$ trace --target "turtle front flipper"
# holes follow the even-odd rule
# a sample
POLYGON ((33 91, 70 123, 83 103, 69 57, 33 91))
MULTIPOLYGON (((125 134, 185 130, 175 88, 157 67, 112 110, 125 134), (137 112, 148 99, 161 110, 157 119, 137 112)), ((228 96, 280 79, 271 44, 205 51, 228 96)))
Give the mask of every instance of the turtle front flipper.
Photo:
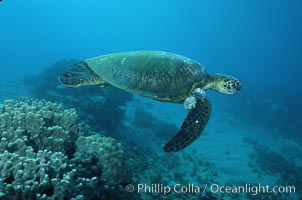
POLYGON ((198 139, 207 123, 209 119, 211 112, 211 105, 208 99, 204 98, 206 99, 201 100, 197 100, 195 108, 190 110, 188 114, 182 124, 178 133, 172 137, 164 147, 164 151, 167 152, 175 152, 183 149, 189 145, 197 139, 198 139))
POLYGON ((108 84, 101 80, 99 76, 94 73, 87 64, 86 62, 80 62, 76 64, 70 69, 70 70, 63 73, 58 79, 60 83, 66 86, 72 87, 76 87, 86 85, 108 85, 108 84))

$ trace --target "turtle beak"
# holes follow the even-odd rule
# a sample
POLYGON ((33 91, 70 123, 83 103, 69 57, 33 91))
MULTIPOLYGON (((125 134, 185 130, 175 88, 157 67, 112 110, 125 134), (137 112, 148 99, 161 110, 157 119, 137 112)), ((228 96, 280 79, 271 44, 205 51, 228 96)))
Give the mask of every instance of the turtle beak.
POLYGON ((237 92, 241 91, 242 87, 242 85, 240 81, 238 80, 237 79, 234 83, 234 85, 236 92, 237 92))

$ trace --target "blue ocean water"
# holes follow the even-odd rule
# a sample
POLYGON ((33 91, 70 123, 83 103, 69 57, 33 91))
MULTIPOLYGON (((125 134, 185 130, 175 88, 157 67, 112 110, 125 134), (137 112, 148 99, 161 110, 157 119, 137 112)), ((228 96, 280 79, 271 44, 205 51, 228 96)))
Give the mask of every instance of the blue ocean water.
MULTIPOLYGON (((222 0, 206 1, 194 0, 190 1, 170 0, 127 0, 99 1, 95 0, 85 1, 81 0, 73 1, 69 0, 61 1, 16 1, 2 0, 0 4, 0 74, 1 94, 0 99, 6 99, 26 95, 26 87, 21 82, 26 77, 39 74, 58 61, 65 59, 75 59, 80 60, 108 53, 137 50, 158 50, 176 53, 195 59, 204 65, 209 73, 221 73, 230 74, 237 77, 242 81, 243 89, 239 94, 229 96, 210 91, 207 94, 213 105, 213 115, 206 131, 208 135, 214 135, 214 131, 228 130, 225 134, 233 134, 237 131, 245 132, 252 131, 250 137, 269 146, 280 140, 293 141, 301 154, 302 140, 301 132, 302 124, 302 105, 301 81, 302 73, 302 4, 301 0, 233 1, 222 0), (242 124, 249 124, 243 130, 242 124)), ((174 105, 134 97, 133 103, 137 102, 144 106, 148 112, 160 119, 178 126, 186 114, 180 105, 174 105)), ((129 138, 114 130, 111 136, 119 138, 129 138)), ((208 156, 214 160, 217 152, 213 152, 214 147, 211 151, 206 151, 208 156)), ((129 121, 134 116, 131 112, 131 105, 127 104, 129 121)), ((139 136, 133 143, 147 142, 145 146, 153 141, 144 141, 139 136)), ((210 144, 216 142, 215 137, 204 140, 210 144)), ((224 141, 229 145, 236 147, 240 143, 224 141)), ((217 143, 217 149, 221 148, 223 141, 217 143)), ((114 116, 109 116, 108 121, 115 121, 114 116)), ((198 151, 199 147, 193 146, 193 151, 198 151)), ((198 144, 203 145, 200 137, 198 144)))

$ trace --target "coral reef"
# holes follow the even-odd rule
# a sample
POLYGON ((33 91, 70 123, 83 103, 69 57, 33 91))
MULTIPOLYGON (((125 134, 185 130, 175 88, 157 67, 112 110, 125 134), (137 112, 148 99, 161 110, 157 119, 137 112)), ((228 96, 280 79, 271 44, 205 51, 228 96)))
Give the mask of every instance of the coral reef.
POLYGON ((0 105, 0 118, 1 124, 0 128, 1 134, 1 145, 0 150, 2 151, 6 149, 17 150, 21 153, 26 151, 23 150, 29 145, 36 151, 39 149, 45 149, 51 151, 58 151, 64 153, 72 153, 71 149, 75 149, 74 143, 76 139, 86 131, 84 126, 80 123, 77 115, 75 109, 64 110, 63 105, 49 102, 43 100, 41 101, 34 101, 31 99, 24 98, 17 101, 8 100, 4 101, 3 105, 0 105))
POLYGON ((45 150, 39 150, 36 154, 30 146, 25 149, 25 155, 22 156, 18 153, 12 153, 5 151, 1 154, 0 165, 1 169, 0 188, 0 199, 63 199, 67 197, 75 198, 79 199, 87 189, 91 191, 99 184, 98 177, 85 178, 77 177, 77 171, 72 164, 68 164, 68 157, 62 153, 45 150))
POLYGON ((0 107, 0 199, 45 199, 49 200, 56 199, 102 199, 102 193, 106 193, 106 185, 111 184, 117 184, 121 181, 125 180, 126 175, 129 175, 125 161, 126 157, 121 147, 114 139, 98 135, 92 135, 88 136, 88 131, 87 127, 79 122, 79 119, 74 109, 64 110, 62 104, 52 103, 44 100, 40 101, 36 101, 31 99, 24 98, 16 101, 6 100, 0 107))
POLYGON ((126 161, 126 155, 122 148, 121 143, 117 143, 115 139, 98 135, 92 135, 86 137, 80 136, 76 142, 77 148, 77 152, 84 152, 89 153, 96 154, 99 160, 99 165, 102 166, 102 176, 107 182, 107 184, 114 184, 126 181, 131 178, 126 176, 130 173, 126 161), (113 169, 112 166, 117 166, 113 169))

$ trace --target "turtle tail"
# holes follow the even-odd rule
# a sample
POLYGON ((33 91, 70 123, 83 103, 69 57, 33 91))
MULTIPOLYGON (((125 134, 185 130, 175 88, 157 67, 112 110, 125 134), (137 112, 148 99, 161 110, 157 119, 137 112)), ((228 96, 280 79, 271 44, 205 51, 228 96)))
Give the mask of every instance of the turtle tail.
POLYGON ((205 100, 198 100, 194 109, 191 109, 183 122, 178 133, 171 138, 164 147, 164 151, 167 152, 175 152, 183 149, 198 139, 207 123, 210 117, 211 111, 211 105, 209 100, 207 99, 203 99, 205 100))
POLYGON ((86 62, 80 62, 76 64, 70 69, 71 70, 64 72, 60 77, 59 75, 58 79, 60 83, 66 86, 72 87, 76 87, 84 85, 97 85, 101 83, 102 82, 98 76, 91 70, 86 62))

